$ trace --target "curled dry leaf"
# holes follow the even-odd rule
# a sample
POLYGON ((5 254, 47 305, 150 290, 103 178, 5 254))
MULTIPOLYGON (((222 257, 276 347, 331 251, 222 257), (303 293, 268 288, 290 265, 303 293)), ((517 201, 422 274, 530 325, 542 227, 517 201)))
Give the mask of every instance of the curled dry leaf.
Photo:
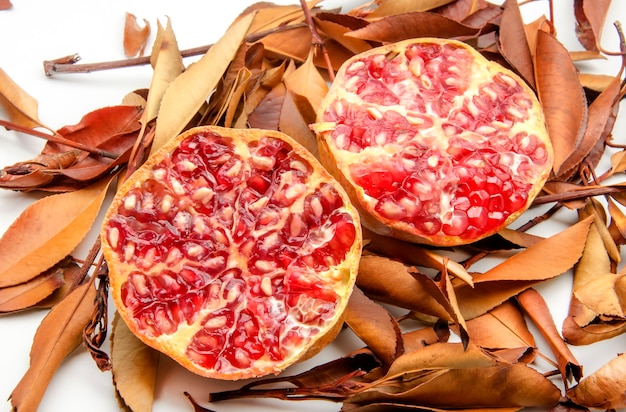
POLYGON ((574 66, 565 47, 552 35, 539 30, 537 34, 537 43, 535 53, 535 80, 539 98, 545 115, 548 132, 554 148, 554 162, 553 169, 556 175, 560 173, 563 162, 577 149, 586 127, 587 119, 587 103, 574 66))
POLYGON ((611 1, 612 0, 574 0, 574 13, 576 21, 576 34, 580 42, 586 50, 599 51, 600 47, 601 34, 611 1))
POLYGON ((386 376, 370 383, 366 389, 348 398, 345 402, 363 404, 386 402, 442 408, 466 408, 552 406, 556 405, 560 397, 560 390, 550 381, 534 369, 522 363, 513 364, 497 360, 479 347, 470 344, 467 350, 457 343, 436 343, 422 349, 399 357, 390 368, 386 376))
POLYGON ((36 332, 30 354, 30 365, 28 370, 11 393, 10 398, 14 410, 25 411, 36 411, 55 372, 62 362, 82 341, 82 331, 89 319, 93 308, 95 296, 95 287, 89 282, 77 288, 60 303, 53 308, 44 319, 36 332))
POLYGON ((0 171, 0 187, 15 190, 21 190, 25 191, 39 188, 48 184, 53 180, 56 173, 73 165, 79 157, 81 152, 75 149, 69 151, 51 154, 41 154, 28 161, 19 162, 11 166, 6 167, 0 171))
POLYGON ((386 365, 391 364, 404 350, 402 337, 400 327, 388 310, 370 299, 360 290, 360 289, 355 288, 350 298, 346 311, 346 317, 345 321, 348 326, 369 348, 386 365))
POLYGON ((626 354, 623 353, 614 358, 606 364, 601 367, 594 373, 586 377, 576 386, 567 391, 567 396, 576 404, 595 409, 617 409, 626 407, 626 393, 624 389, 626 386, 626 354))
POLYGON ((111 347, 112 377, 120 405, 134 412, 150 412, 154 401, 157 375, 159 353, 142 342, 132 334, 116 311, 112 324, 111 347))
POLYGON ((56 271, 48 271, 24 283, 18 285, 6 287, 0 289, 0 314, 22 310, 33 306, 37 303, 49 296, 56 290, 63 285, 63 274, 56 271))
POLYGON ((96 218, 106 194, 110 179, 105 179, 84 189, 78 191, 44 197, 27 207, 0 238, 0 287, 16 285, 30 280, 51 267, 72 252, 86 235, 96 218))
POLYGON ((318 109, 322 100, 328 92, 328 86, 325 80, 319 72, 313 61, 313 52, 311 51, 307 60, 296 69, 284 77, 284 81, 287 89, 298 95, 305 97, 310 104, 315 113, 318 109))
POLYGON ((420 12, 432 10, 439 7, 444 6, 452 2, 454 0, 425 0, 416 2, 409 0, 383 0, 376 2, 377 6, 372 12, 367 15, 367 19, 374 20, 385 17, 398 15, 415 12, 420 12))
POLYGON ((127 12, 126 15, 124 28, 123 41, 124 52, 126 56, 131 57, 139 55, 139 56, 143 55, 151 29, 149 21, 143 18, 143 26, 140 26, 135 15, 127 12))

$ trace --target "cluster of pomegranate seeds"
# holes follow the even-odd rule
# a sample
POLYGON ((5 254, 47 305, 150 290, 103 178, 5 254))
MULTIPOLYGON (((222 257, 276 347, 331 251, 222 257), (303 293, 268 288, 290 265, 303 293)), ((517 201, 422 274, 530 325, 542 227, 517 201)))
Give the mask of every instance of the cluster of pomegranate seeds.
POLYGON ((346 277, 332 269, 343 262, 355 241, 358 229, 336 189, 319 176, 318 172, 285 141, 269 136, 247 142, 232 139, 209 132, 198 132, 181 141, 178 146, 151 169, 149 177, 138 182, 120 198, 118 210, 107 221, 106 241, 119 260, 118 272, 129 272, 120 287, 123 306, 133 317, 137 329, 152 339, 166 339, 170 336, 185 348, 185 356, 202 368, 228 372, 285 359, 334 320, 339 291, 345 288, 346 277))
POLYGON ((521 83, 498 66, 476 62, 476 57, 466 48, 450 42, 423 42, 407 44, 386 53, 370 53, 353 59, 346 65, 333 99, 325 109, 319 121, 335 125, 330 138, 333 153, 347 166, 344 172, 366 195, 367 209, 381 221, 401 222, 420 235, 434 241, 456 237, 467 243, 504 224, 511 215, 526 208, 531 190, 549 167, 550 153, 539 133, 545 132, 545 127, 540 121, 535 132, 537 106, 521 83))

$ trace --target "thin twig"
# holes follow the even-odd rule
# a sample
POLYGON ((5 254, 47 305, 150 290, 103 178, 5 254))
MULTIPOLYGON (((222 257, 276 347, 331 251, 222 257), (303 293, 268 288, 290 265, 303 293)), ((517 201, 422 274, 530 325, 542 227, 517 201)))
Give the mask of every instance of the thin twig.
MULTIPOLYGON (((119 60, 91 63, 86 63, 76 64, 81 59, 78 54, 67 56, 57 59, 44 61, 44 73, 48 76, 61 73, 89 73, 99 71, 145 65, 150 64, 150 56, 144 56, 119 60)), ((261 32, 249 34, 246 38, 246 42, 253 43, 260 40, 270 34, 282 32, 307 26, 303 23, 298 23, 289 25, 281 26, 261 32)), ((213 45, 211 44, 182 50, 180 51, 181 57, 185 58, 205 54, 213 45)))
POLYGON ((300 0, 301 6, 303 10, 312 38, 312 45, 321 51, 325 61, 327 67, 329 79, 331 82, 334 81, 334 72, 331 60, 323 40, 319 34, 316 27, 312 17, 306 0, 300 0))
POLYGON ((79 142, 69 140, 58 134, 53 135, 41 132, 30 128, 24 127, 16 123, 0 119, 0 125, 8 129, 23 133, 46 140, 52 142, 88 152, 95 155, 107 158, 116 159, 120 156, 117 154, 100 149, 91 147, 79 142))

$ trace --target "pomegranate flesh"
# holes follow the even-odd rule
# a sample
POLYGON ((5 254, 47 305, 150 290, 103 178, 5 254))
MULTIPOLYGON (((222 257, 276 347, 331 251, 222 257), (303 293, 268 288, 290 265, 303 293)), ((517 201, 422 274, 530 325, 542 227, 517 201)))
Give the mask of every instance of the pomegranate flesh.
POLYGON ((304 148, 283 133, 251 129, 240 130, 206 126, 189 130, 167 144, 157 152, 121 186, 106 214, 101 233, 104 254, 109 266, 111 291, 118 311, 129 327, 142 341, 168 355, 190 370, 203 376, 225 379, 251 378, 279 372, 288 366, 315 353, 332 340, 341 328, 343 311, 354 284, 361 248, 360 218, 342 187, 304 148))
POLYGON ((534 92, 515 73, 487 59, 467 44, 453 40, 422 38, 386 45, 355 56, 343 64, 320 107, 317 120, 312 129, 318 134, 322 164, 343 184, 361 214, 364 226, 377 233, 417 242, 445 246, 470 243, 495 233, 509 224, 528 208, 548 177, 552 168, 553 154, 541 108, 534 92))

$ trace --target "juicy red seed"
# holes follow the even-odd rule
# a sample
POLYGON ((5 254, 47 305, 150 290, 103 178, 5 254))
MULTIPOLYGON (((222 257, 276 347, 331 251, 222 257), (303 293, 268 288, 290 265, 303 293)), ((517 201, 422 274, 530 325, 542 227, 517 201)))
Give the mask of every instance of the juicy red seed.
POLYGON ((459 236, 466 232, 469 225, 469 220, 467 215, 464 211, 455 210, 450 218, 450 222, 442 224, 442 229, 443 233, 449 236, 459 236))

